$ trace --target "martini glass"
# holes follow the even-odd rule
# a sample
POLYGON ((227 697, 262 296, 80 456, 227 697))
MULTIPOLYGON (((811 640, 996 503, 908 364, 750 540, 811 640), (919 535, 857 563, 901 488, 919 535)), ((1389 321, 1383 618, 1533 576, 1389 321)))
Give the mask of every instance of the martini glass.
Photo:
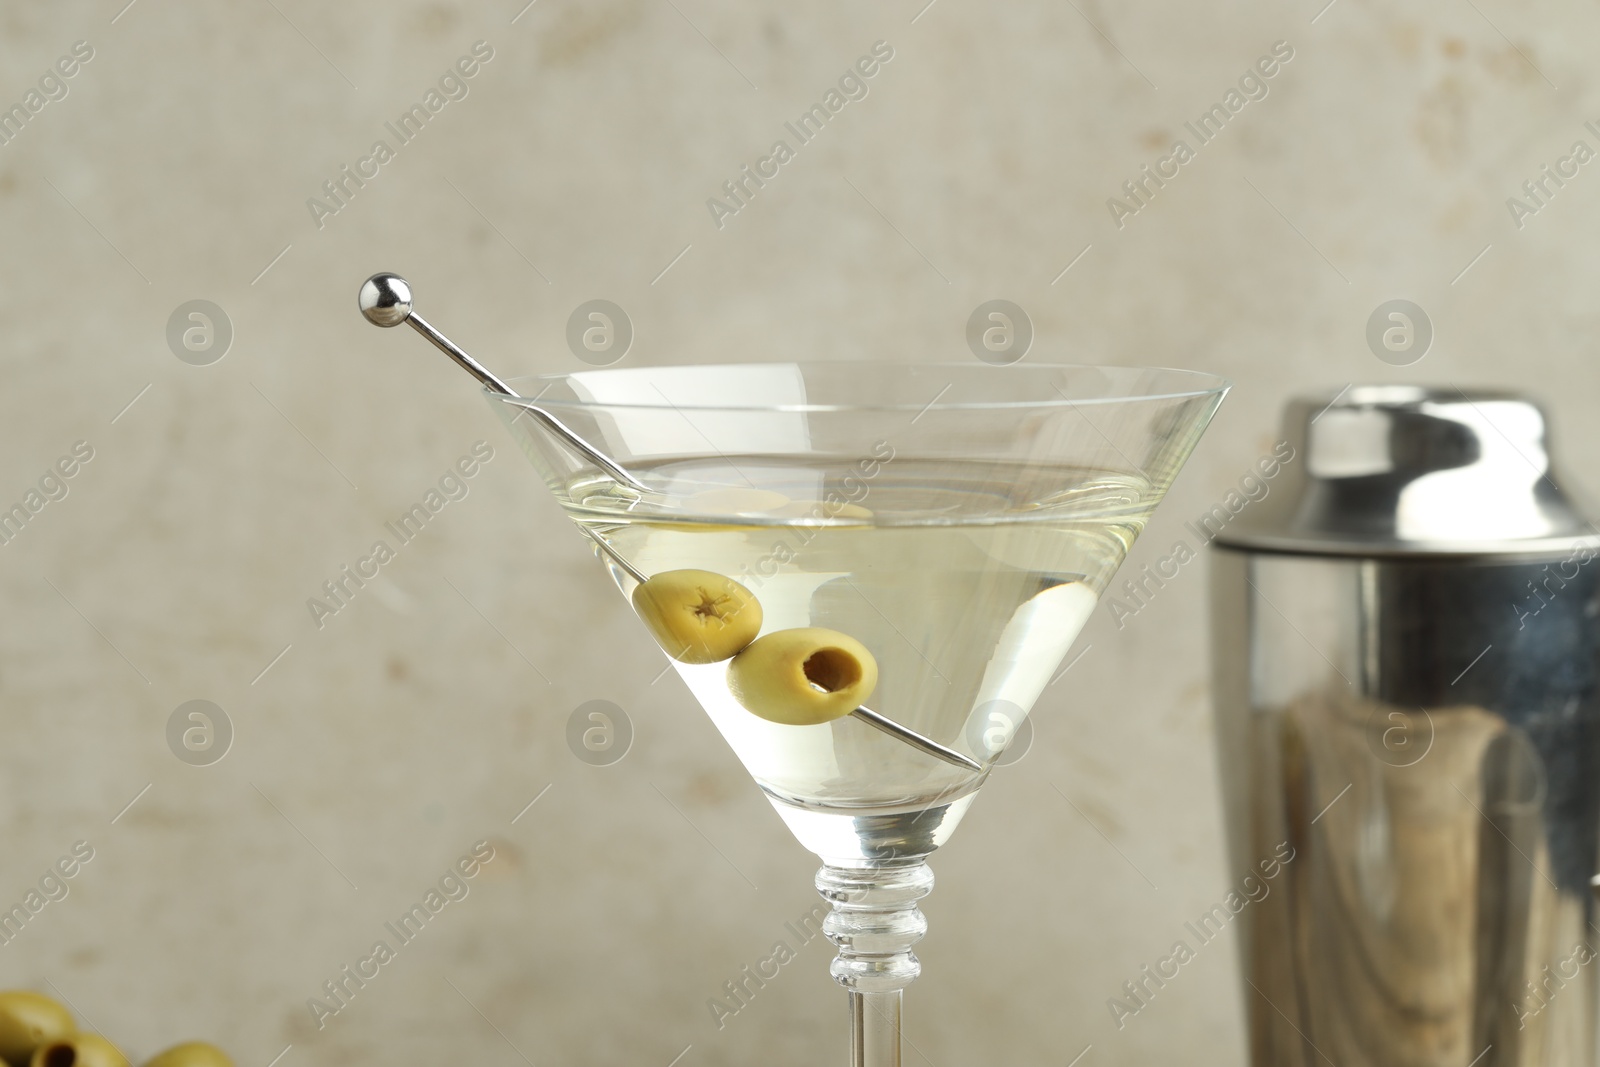
POLYGON ((849 993, 852 1065, 899 1065, 902 991, 920 972, 912 947, 927 931, 918 903, 934 885, 926 858, 949 839, 1010 739, 1028 715, 1222 399, 1228 384, 1212 376, 1180 370, 1031 364, 810 362, 605 369, 501 382, 412 313, 409 290, 390 292, 388 283, 363 291, 362 310, 379 326, 406 321, 486 383, 489 400, 687 685, 798 841, 822 860, 815 886, 832 907, 823 931, 839 950, 830 973, 849 993), (700 584, 685 613, 673 619, 674 600, 648 592, 685 574, 700 584), (674 625, 720 625, 697 653, 674 641, 674 625))

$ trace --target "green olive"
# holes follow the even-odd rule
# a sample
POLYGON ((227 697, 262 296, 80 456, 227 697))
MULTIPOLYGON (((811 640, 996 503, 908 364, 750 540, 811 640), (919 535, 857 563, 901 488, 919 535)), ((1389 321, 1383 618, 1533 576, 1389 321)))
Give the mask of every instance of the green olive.
POLYGON ((81 1033, 71 1035, 40 1046, 34 1051, 30 1067, 131 1067, 127 1058, 111 1042, 96 1034, 81 1033))
POLYGON ((69 1011, 53 1000, 38 993, 21 990, 0 992, 0 1059, 9 1064, 27 1065, 39 1046, 75 1033, 75 1023, 69 1011))
POLYGON ((148 1061, 143 1067, 234 1067, 233 1062, 228 1055, 216 1046, 203 1042, 186 1042, 165 1050, 148 1061))
POLYGON ((856 639, 839 632, 822 628, 800 628, 776 631, 758 639, 737 654, 730 663, 727 677, 730 690, 740 705, 765 720, 788 725, 817 725, 849 714, 868 699, 877 685, 878 669, 872 653, 856 639))
POLYGON ((762 625, 762 612, 759 602, 747 588, 725 576, 701 570, 687 569, 659 573, 637 586, 631 597, 635 610, 665 652, 677 661, 703 665, 731 658, 754 640, 762 625))

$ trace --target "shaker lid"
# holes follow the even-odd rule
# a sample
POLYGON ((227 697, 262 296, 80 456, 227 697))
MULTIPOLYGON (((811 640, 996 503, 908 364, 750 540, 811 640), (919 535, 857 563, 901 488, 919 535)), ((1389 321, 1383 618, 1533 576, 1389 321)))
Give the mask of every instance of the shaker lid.
POLYGON ((1294 452, 1282 462, 1264 497, 1219 523, 1227 508, 1206 524, 1218 545, 1260 551, 1349 556, 1439 555, 1452 556, 1541 556, 1567 553, 1581 546, 1600 548, 1600 535, 1551 468, 1545 414, 1533 401, 1509 392, 1369 384, 1293 399, 1285 406, 1283 437, 1294 452))

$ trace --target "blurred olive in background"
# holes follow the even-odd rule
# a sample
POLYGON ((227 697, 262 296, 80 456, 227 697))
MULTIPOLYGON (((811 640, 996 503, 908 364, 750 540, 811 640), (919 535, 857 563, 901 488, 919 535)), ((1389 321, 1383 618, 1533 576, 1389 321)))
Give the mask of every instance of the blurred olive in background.
POLYGON ((0 992, 0 1060, 15 1067, 29 1064, 37 1047, 67 1037, 75 1032, 75 1023, 69 1011, 52 999, 30 991, 15 990, 0 992))

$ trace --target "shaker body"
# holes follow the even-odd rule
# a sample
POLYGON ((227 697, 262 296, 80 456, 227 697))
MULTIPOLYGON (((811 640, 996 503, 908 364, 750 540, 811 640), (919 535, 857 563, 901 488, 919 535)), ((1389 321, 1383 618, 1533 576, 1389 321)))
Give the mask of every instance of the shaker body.
POLYGON ((1600 833, 1600 574, 1592 550, 1531 559, 1324 555, 1252 550, 1218 543, 1210 552, 1216 726, 1231 872, 1251 869, 1287 844, 1294 852, 1267 896, 1237 916, 1250 1052, 1253 1067, 1595 1067, 1600 938, 1591 888, 1600 833))

